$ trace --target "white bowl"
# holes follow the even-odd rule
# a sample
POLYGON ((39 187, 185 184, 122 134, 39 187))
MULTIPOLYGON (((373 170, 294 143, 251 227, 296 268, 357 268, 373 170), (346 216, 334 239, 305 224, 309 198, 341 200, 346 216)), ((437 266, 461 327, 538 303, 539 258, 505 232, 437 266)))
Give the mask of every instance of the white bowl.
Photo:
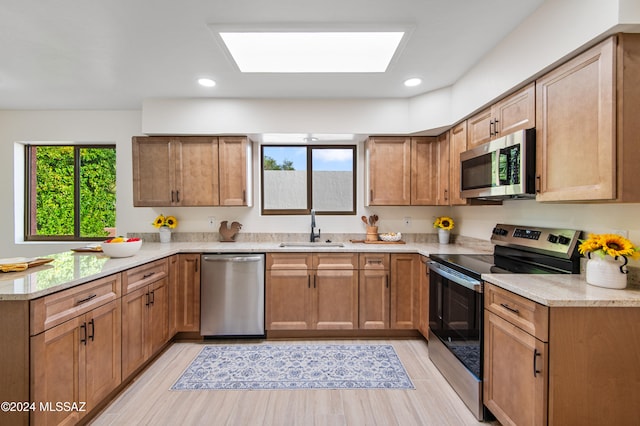
POLYGON ((142 240, 137 240, 139 241, 127 242, 109 243, 105 242, 101 244, 102 250, 105 255, 115 258, 128 257, 132 256, 137 253, 140 249, 142 244, 142 240))
POLYGON ((395 233, 384 233, 379 235, 381 240, 389 242, 392 242, 399 241, 402 237, 401 233, 397 232, 395 233))

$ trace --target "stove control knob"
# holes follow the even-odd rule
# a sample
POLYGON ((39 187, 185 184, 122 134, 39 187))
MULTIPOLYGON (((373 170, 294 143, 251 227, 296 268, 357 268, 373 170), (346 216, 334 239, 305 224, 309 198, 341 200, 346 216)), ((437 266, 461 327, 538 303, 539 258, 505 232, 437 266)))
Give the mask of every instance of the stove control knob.
POLYGON ((564 245, 568 245, 570 242, 571 241, 570 238, 563 236, 558 236, 558 243, 564 245))
POLYGON ((552 243, 557 243, 559 239, 558 235, 550 234, 546 240, 552 243))
POLYGON ((494 228, 492 232, 493 232, 494 235, 504 236, 508 234, 508 232, 507 230, 502 228, 496 228, 498 227, 494 228))

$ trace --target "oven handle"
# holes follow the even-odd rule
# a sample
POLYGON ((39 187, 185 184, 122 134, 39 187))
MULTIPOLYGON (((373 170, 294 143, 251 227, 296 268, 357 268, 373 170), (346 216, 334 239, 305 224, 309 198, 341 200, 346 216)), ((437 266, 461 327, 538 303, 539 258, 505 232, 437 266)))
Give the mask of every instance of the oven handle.
POLYGON ((433 261, 429 263, 429 269, 435 273, 442 276, 447 279, 474 291, 482 294, 482 282, 473 278, 466 276, 463 274, 437 262, 433 261))

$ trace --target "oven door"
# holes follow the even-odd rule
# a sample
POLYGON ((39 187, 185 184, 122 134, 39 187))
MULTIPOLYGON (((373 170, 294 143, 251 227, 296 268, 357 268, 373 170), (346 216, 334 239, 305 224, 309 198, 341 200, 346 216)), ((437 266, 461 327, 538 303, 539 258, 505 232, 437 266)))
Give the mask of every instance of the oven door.
POLYGON ((482 282, 466 276, 443 265, 434 262, 430 264, 430 277, 429 326, 431 331, 449 350, 478 380, 482 380, 482 337, 483 305, 482 282))

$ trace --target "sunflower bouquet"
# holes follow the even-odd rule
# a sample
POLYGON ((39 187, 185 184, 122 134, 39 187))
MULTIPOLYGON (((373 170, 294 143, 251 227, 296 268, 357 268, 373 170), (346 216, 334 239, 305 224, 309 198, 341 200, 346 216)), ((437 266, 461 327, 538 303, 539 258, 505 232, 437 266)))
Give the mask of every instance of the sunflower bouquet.
POLYGON ((172 229, 176 228, 178 224, 178 220, 173 216, 164 216, 163 214, 159 214, 161 215, 157 216, 153 223, 153 226, 157 228, 166 227, 172 229))
POLYGON ((593 253, 604 259, 607 255, 616 258, 620 256, 627 258, 640 259, 640 248, 635 246, 628 239, 617 234, 589 234, 588 239, 582 240, 578 248, 579 253, 588 257, 593 253))
POLYGON ((433 227, 446 230, 450 230, 454 228, 454 223, 453 219, 447 216, 440 216, 442 217, 437 217, 434 222, 433 227))

